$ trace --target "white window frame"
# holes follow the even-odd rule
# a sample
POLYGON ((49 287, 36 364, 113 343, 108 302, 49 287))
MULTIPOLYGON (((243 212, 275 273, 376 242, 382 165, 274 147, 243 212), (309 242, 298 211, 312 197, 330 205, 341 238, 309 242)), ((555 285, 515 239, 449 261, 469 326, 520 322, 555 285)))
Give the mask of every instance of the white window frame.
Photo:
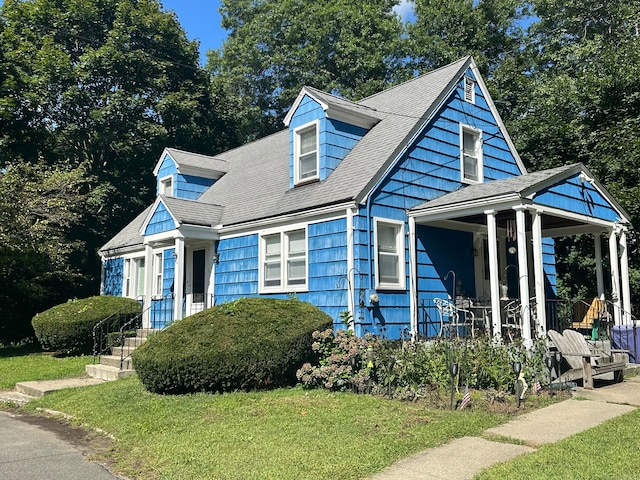
MULTIPOLYGON (((320 159, 319 126, 319 121, 313 121, 294 129, 293 151, 294 185, 309 183, 318 180, 320 177, 320 159), (315 154, 316 159, 315 174, 301 179, 301 173, 300 160, 302 155, 300 151, 301 145, 300 139, 301 135, 310 130, 315 130, 316 143, 315 154)), ((313 152, 308 152, 307 155, 313 152)))
POLYGON ((463 91, 463 95, 464 101, 475 105, 475 88, 476 82, 472 77, 465 76, 464 78, 463 91))
POLYGON ((375 267, 376 289, 386 290, 406 290, 406 268, 405 245, 405 222, 396 220, 375 217, 374 220, 374 237, 375 267), (380 268, 380 254, 397 257, 398 278, 397 282, 391 282, 381 281, 380 268), (397 229, 396 236, 396 253, 382 252, 380 251, 378 230, 380 225, 393 227, 397 229))
POLYGON ((158 252, 154 252, 153 257, 153 276, 152 295, 155 297, 163 297, 164 269, 164 250, 158 252))
POLYGON ((160 194, 171 197, 173 196, 174 186, 174 182, 173 175, 170 175, 159 179, 159 186, 160 184, 159 192, 160 194))
MULTIPOLYGON (((145 261, 145 256, 138 255, 136 256, 129 256, 124 258, 123 285, 123 297, 138 299, 144 296, 144 290, 145 274, 141 274, 140 263, 145 261), (139 292, 139 283, 142 279, 142 292, 139 292)), ((146 270, 146 264, 145 266, 145 272, 146 270)))
POLYGON ((306 225, 293 228, 263 231, 259 235, 259 293, 279 293, 302 292, 308 290, 308 271, 309 267, 308 256, 308 230, 306 225), (304 232, 304 254, 292 257, 289 249, 291 235, 300 232, 304 232), (277 285, 268 285, 265 277, 266 271, 266 266, 268 262, 273 263, 277 261, 280 268, 280 277, 277 285), (277 260, 267 258, 267 239, 275 236, 279 236, 280 242, 280 249, 279 256, 277 260), (304 261, 304 278, 289 278, 288 267, 291 262, 296 261, 304 261))
POLYGON ((460 162, 461 182, 471 184, 483 182, 483 145, 482 132, 481 130, 468 125, 460 124, 460 131, 459 135, 460 143, 460 162), (465 132, 473 134, 476 138, 475 146, 476 170, 477 179, 467 178, 467 173, 465 169, 465 161, 464 138, 465 132))

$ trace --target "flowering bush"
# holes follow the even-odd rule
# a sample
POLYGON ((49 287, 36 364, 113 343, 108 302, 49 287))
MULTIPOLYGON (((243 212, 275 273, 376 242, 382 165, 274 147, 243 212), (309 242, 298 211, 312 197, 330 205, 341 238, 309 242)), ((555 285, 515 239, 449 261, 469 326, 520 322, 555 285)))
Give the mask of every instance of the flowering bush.
POLYGON ((297 377, 304 387, 309 388, 320 387, 335 391, 352 390, 358 392, 370 392, 373 381, 376 362, 376 352, 380 350, 381 342, 378 338, 368 334, 363 338, 357 337, 350 331, 339 330, 334 334, 331 328, 321 331, 315 331, 312 336, 313 340, 312 349, 318 356, 319 364, 314 366, 306 362, 297 372, 297 377))

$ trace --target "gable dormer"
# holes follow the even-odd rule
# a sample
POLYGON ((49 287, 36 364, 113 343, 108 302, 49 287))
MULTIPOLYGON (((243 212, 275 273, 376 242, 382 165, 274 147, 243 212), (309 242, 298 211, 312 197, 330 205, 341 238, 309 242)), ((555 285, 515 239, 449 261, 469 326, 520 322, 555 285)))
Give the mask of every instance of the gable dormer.
POLYGON ((153 172, 156 179, 157 195, 161 195, 192 200, 196 200, 228 170, 227 162, 214 157, 192 153, 171 148, 165 148, 153 172))
POLYGON ((284 122, 290 133, 290 188, 309 183, 326 179, 357 143, 380 119, 374 110, 305 86, 301 91, 286 117, 284 122))

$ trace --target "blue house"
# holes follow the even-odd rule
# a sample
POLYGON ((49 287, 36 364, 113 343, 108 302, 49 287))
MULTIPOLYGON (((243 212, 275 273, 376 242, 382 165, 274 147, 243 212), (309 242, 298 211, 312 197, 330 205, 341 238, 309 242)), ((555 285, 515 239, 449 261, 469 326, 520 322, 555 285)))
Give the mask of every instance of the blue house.
POLYGON ((153 172, 157 180, 157 200, 101 248, 103 271, 102 293, 142 299, 146 326, 153 328, 221 303, 248 296, 283 297, 293 295, 318 306, 334 318, 338 327, 345 318, 359 336, 369 332, 390 338, 442 336, 445 322, 440 298, 463 310, 480 307, 475 315, 491 335, 502 336, 507 298, 516 300, 522 337, 527 341, 557 325, 558 318, 551 306, 555 298, 554 236, 593 234, 598 293, 611 301, 618 324, 631 312, 625 230, 630 218, 583 164, 570 164, 550 170, 528 173, 519 157, 471 56, 359 101, 353 102, 304 86, 285 119, 284 130, 213 157, 165 148, 153 172), (608 240, 609 274, 603 272, 602 238, 608 240))

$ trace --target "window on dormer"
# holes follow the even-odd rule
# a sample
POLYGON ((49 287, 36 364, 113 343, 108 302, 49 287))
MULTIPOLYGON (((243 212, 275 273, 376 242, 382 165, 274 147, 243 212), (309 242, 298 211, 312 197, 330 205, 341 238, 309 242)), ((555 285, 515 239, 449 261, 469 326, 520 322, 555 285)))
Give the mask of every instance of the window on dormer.
POLYGON ((294 167, 296 184, 314 180, 319 178, 319 165, 318 144, 317 123, 299 128, 295 131, 294 146, 295 150, 294 159, 295 164, 294 167))
POLYGON ((482 150, 481 131, 467 126, 461 126, 461 180, 466 183, 483 182, 482 150))
POLYGON ((173 180, 172 176, 170 176, 160 180, 160 194, 167 196, 173 196, 173 180))

